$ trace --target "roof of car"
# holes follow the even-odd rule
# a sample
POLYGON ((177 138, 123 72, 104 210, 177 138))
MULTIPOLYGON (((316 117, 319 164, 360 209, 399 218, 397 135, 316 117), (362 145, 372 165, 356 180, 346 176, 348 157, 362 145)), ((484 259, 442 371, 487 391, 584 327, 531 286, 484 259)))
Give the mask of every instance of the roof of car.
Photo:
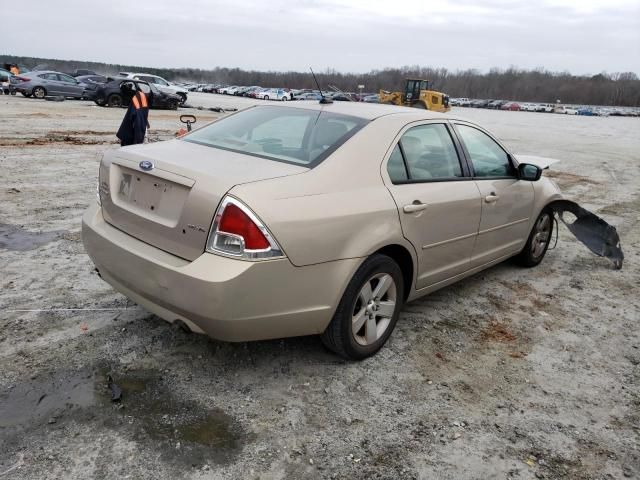
POLYGON ((339 101, 329 104, 321 104, 317 101, 299 101, 295 102, 283 102, 277 106, 288 108, 302 108, 310 110, 318 110, 336 113, 358 117, 369 120, 388 115, 415 115, 420 113, 423 118, 428 119, 454 118, 446 114, 409 107, 361 102, 351 102, 339 101))

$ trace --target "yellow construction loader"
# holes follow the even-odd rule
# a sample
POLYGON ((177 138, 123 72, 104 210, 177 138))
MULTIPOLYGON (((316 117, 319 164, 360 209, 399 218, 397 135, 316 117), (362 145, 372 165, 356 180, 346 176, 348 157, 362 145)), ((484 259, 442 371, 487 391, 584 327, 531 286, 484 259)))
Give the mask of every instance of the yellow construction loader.
POLYGON ((406 79, 405 92, 388 92, 384 90, 380 90, 379 95, 379 102, 385 104, 389 104, 419 108, 444 113, 450 110, 448 94, 432 90, 429 80, 411 79, 406 79))

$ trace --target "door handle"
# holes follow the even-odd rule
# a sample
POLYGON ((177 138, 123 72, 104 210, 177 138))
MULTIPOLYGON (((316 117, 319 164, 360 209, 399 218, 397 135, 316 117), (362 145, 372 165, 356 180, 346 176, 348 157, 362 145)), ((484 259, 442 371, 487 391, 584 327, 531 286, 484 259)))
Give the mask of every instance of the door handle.
POLYGON ((406 205, 403 208, 404 213, 414 213, 419 212, 425 210, 428 206, 429 205, 425 204, 415 201, 414 203, 406 205))
POLYGON ((499 198, 499 196, 494 193, 496 192, 493 192, 491 193, 485 197, 485 202, 488 203, 496 203, 499 198))

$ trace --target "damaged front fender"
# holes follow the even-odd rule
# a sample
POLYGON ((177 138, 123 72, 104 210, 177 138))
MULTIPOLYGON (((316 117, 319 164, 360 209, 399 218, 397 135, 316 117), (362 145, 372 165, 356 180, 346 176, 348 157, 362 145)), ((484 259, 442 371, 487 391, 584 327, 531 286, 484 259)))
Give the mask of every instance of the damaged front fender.
POLYGON ((572 201, 568 200, 556 200, 549 205, 562 221, 578 240, 588 247, 593 253, 599 256, 605 257, 612 261, 616 269, 622 268, 624 257, 621 247, 619 236, 615 227, 609 224, 601 218, 572 201), (563 216, 568 212, 572 214, 577 218, 572 222, 563 216))

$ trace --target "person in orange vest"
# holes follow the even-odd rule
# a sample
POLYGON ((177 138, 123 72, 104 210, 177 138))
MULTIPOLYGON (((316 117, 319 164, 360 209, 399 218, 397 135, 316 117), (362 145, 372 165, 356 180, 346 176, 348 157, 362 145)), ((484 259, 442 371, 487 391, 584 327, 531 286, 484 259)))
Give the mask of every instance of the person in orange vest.
POLYGON ((13 64, 10 68, 10 72, 14 75, 19 75, 20 71, 18 66, 15 64, 13 64))
POLYGON ((130 102, 120 127, 116 135, 121 142, 121 146, 124 146, 143 143, 149 125, 148 118, 149 107, 147 97, 144 92, 133 90, 133 86, 129 84, 125 84, 123 91, 125 97, 130 98, 130 102))

